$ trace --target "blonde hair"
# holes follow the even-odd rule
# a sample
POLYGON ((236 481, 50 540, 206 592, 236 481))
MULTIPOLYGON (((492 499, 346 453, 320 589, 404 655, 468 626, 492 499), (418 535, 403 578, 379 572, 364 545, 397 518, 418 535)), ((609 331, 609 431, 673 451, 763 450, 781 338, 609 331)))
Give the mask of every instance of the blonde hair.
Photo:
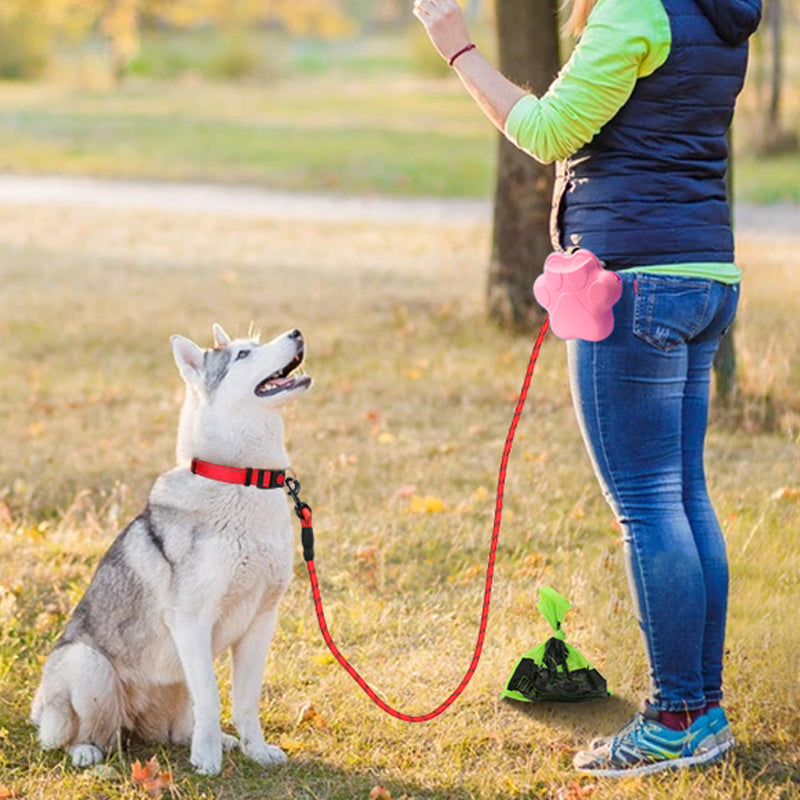
POLYGON ((572 0, 572 7, 571 12, 564 26, 564 31, 576 37, 581 35, 586 25, 589 14, 597 2, 597 0, 572 0))

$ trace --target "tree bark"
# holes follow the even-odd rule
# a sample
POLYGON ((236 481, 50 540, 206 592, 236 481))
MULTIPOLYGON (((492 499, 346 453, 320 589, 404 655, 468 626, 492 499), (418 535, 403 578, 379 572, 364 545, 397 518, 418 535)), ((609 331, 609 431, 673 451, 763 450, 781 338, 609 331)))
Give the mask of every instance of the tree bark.
MULTIPOLYGON (((730 407, 737 397, 738 391, 738 380, 736 351, 734 334, 735 322, 722 338, 713 362, 716 392, 716 404, 726 408, 730 407)), ((728 130, 728 160, 726 176, 726 190, 729 207, 733 216, 734 199, 733 190, 733 175, 734 169, 732 135, 732 129, 728 130)))
MULTIPOLYGON (((494 204, 492 249, 487 288, 488 311, 491 318, 504 327, 526 331, 538 326, 545 314, 532 297, 532 283, 542 270, 544 260, 551 250, 549 231, 549 214, 554 175, 552 165, 542 165, 515 147, 500 134, 494 204)), ((538 96, 546 90, 559 68, 558 3, 554 0, 497 0, 496 12, 500 70, 511 80, 530 89, 538 96)))
POLYGON ((767 10, 771 43, 772 60, 770 74, 770 95, 767 119, 768 125, 772 131, 779 131, 781 127, 781 97, 783 80, 782 67, 782 9, 781 0, 770 0, 767 10))

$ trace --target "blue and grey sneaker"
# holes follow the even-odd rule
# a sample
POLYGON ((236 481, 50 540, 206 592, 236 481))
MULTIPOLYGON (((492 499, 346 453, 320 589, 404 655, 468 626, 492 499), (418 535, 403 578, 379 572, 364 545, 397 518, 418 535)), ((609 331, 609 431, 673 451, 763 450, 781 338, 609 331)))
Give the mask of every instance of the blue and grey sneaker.
POLYGON ((721 754, 716 738, 710 727, 707 715, 700 716, 685 731, 675 731, 658 722, 658 713, 647 705, 644 711, 638 714, 609 741, 598 748, 577 753, 573 765, 580 771, 604 777, 617 777, 648 774, 663 770, 704 765, 718 759, 721 754))
POLYGON ((734 735, 724 710, 722 707, 717 706, 708 710, 705 715, 711 730, 715 737, 719 754, 721 755, 732 749, 735 743, 734 735))

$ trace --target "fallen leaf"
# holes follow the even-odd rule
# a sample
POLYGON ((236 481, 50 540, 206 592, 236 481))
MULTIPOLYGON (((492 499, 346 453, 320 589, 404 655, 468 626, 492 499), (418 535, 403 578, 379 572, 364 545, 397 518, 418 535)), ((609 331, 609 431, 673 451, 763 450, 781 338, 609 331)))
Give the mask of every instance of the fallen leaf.
POLYGON ((598 787, 594 784, 589 784, 585 786, 581 786, 577 781, 571 781, 567 787, 562 787, 557 793, 556 797, 560 800, 582 800, 591 796, 598 787))
POLYGON ((800 489, 792 487, 783 487, 771 495, 771 499, 776 500, 791 500, 800 498, 800 489))
POLYGON ((535 452, 525 451, 523 455, 524 460, 528 462, 537 463, 546 463, 549 459, 549 454, 546 452, 535 452))
POLYGON ((290 755, 299 753, 306 748, 306 743, 299 739, 295 739, 285 735, 280 735, 279 742, 280 747, 290 755))
POLYGON ((314 727, 323 728, 327 727, 327 722, 323 715, 318 712, 312 703, 308 702, 302 706, 299 712, 296 724, 299 726, 304 725, 313 725, 314 727))
POLYGON ((0 800, 5 800, 15 797, 15 793, 4 785, 0 785, 0 800))
POLYGON ((418 489, 417 485, 413 484, 408 484, 400 487, 395 493, 395 497, 402 498, 406 498, 411 497, 417 493, 418 489))
POLYGON ((369 796, 369 800, 392 800, 391 793, 384 786, 380 785, 376 785, 371 789, 369 796))
POLYGON ((45 423, 42 421, 37 421, 28 425, 25 429, 25 433, 31 438, 37 438, 41 436, 45 429, 45 423))
POLYGON ((172 781, 172 776, 170 772, 166 771, 162 771, 156 756, 154 756, 143 766, 138 759, 131 765, 131 778, 133 783, 144 789, 148 796, 156 798, 160 797, 165 789, 169 786, 172 781))
POLYGON ((479 503, 485 501, 489 496, 489 491, 487 487, 483 486, 478 486, 474 491, 472 495, 472 501, 479 503))
POLYGON ((435 513, 445 512, 446 506, 442 499, 434 496, 419 496, 415 495, 410 498, 409 512, 414 514, 435 513))
POLYGON ((375 546, 364 546, 357 548, 354 554, 354 560, 370 564, 374 564, 378 559, 380 552, 379 548, 375 546))

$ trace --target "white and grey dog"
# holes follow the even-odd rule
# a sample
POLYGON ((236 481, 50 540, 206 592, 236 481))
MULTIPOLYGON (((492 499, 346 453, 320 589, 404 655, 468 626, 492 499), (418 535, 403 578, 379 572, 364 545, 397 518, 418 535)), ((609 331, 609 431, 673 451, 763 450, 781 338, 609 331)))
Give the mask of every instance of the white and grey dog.
POLYGON ((193 473, 190 464, 195 457, 220 466, 282 470, 289 467, 280 406, 306 391, 312 382, 299 368, 304 358, 304 340, 299 330, 289 332, 263 345, 252 339, 231 339, 215 324, 215 348, 204 350, 181 335, 171 337, 173 355, 187 387, 177 437, 177 467, 161 475, 154 483, 145 508, 114 540, 48 659, 33 703, 32 716, 43 749, 66 748, 77 766, 97 764, 126 729, 148 739, 191 745, 191 763, 203 774, 219 773, 223 750, 239 745, 246 756, 264 765, 285 763, 284 751, 265 742, 259 720, 259 705, 265 660, 275 625, 279 601, 292 576, 292 528, 285 492, 220 482, 193 473), (231 647, 233 720, 239 739, 222 734, 214 657, 231 647))

